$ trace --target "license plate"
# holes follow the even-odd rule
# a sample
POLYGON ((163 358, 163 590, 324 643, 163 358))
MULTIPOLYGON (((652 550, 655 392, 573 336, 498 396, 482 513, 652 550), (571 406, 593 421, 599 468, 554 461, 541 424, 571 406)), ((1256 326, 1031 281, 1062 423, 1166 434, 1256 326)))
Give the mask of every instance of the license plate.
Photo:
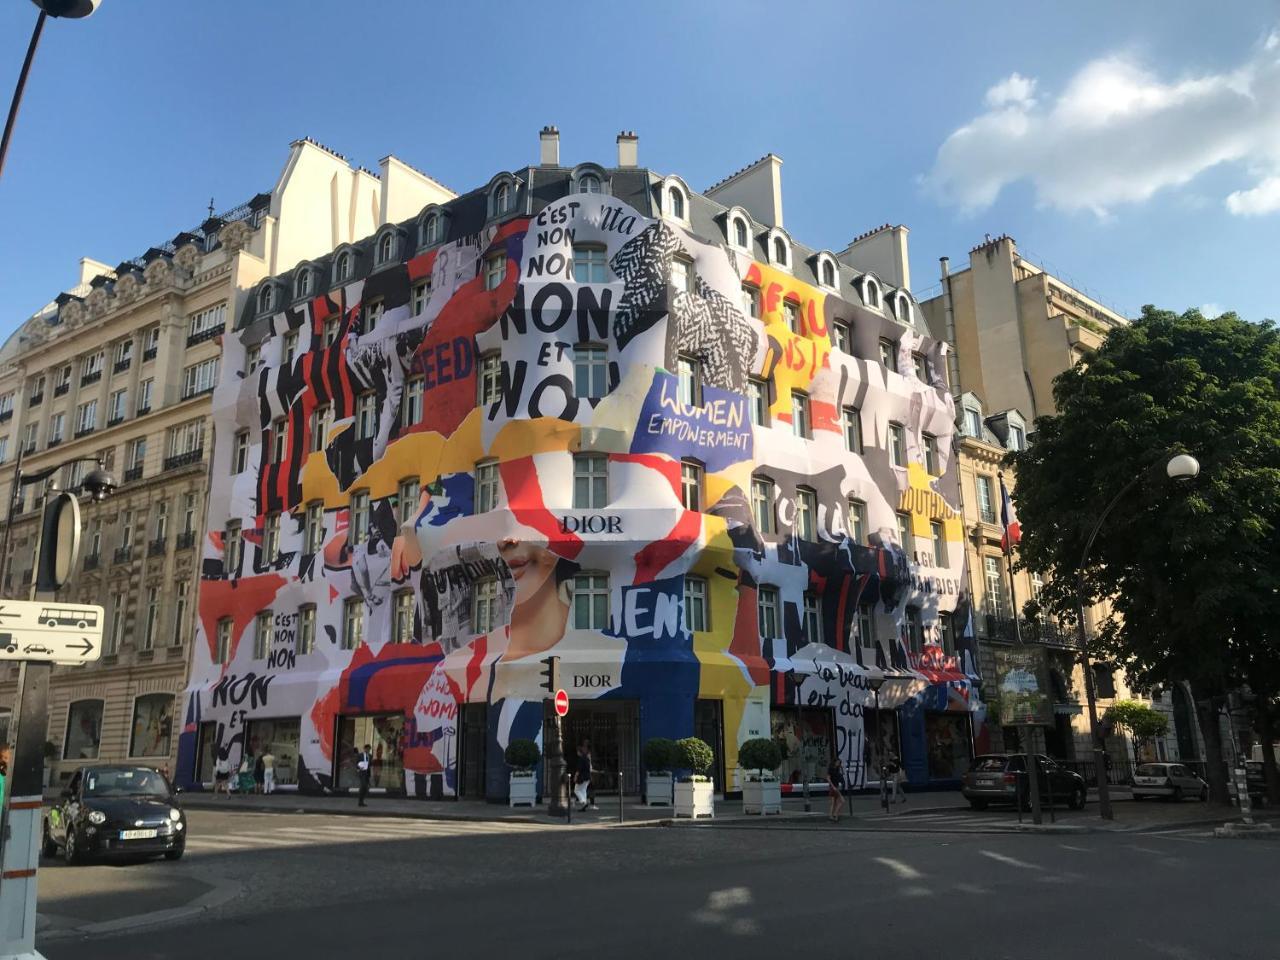
POLYGON ((977 783, 983 785, 991 785, 997 783, 997 778, 990 776, 982 776, 977 778, 977 783))
POLYGON ((158 829, 150 829, 126 830, 120 832, 119 839, 124 840, 149 839, 153 839, 157 837, 158 833, 158 829))

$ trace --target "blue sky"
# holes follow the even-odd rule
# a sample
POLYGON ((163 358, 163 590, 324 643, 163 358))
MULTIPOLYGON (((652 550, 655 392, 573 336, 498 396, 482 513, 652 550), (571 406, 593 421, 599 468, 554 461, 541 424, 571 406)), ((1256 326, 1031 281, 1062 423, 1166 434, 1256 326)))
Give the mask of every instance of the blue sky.
MULTIPOLYGON (((642 165, 683 175, 698 190, 770 151, 782 156, 786 227, 805 244, 840 249, 855 235, 889 220, 910 226, 915 291, 930 294, 943 253, 958 267, 985 234, 1010 233, 1024 253, 1129 315, 1149 301, 1176 309, 1213 304, 1255 319, 1277 315, 1273 259, 1280 246, 1280 34, 1280 13, 1273 2, 1025 2, 1016 6, 910 0, 888 3, 651 2, 646 4, 354 2, 333 0, 106 0, 90 20, 48 22, 0 186, 0 336, 73 283, 79 256, 115 263, 202 221, 210 198, 222 210, 272 186, 293 139, 308 135, 370 168, 390 152, 461 191, 485 183, 494 172, 536 162, 538 129, 551 122, 562 130, 562 160, 612 163, 617 130, 636 129, 642 165)), ((7 104, 37 10, 9 0, 0 11, 0 100, 7 104)))

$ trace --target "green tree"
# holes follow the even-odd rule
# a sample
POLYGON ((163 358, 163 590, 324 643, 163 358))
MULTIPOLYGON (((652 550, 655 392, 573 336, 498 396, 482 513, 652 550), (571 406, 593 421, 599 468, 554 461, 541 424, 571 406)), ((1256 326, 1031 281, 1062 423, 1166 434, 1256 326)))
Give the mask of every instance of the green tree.
POLYGON ((1246 683, 1270 698, 1280 689, 1277 625, 1280 606, 1280 336, 1272 323, 1252 324, 1229 313, 1210 321, 1194 310, 1180 315, 1146 306, 1139 320, 1111 332, 1095 355, 1062 374, 1054 384, 1058 414, 1037 419, 1035 443, 1008 458, 1017 471, 1017 502, 1024 533, 1019 561, 1026 568, 1051 574, 1040 603, 1074 620, 1078 564, 1089 533, 1105 505, 1135 477, 1142 478, 1116 507, 1093 547, 1083 578, 1087 604, 1110 596, 1115 615, 1100 626, 1096 653, 1121 665, 1132 683, 1146 688, 1185 678, 1192 686, 1206 748, 1212 794, 1219 803, 1228 800, 1218 722, 1227 691, 1246 683), (1201 475, 1191 483, 1166 480, 1162 465, 1179 450, 1191 453, 1201 462, 1201 475))
POLYGON ((1129 733, 1135 758, 1139 757, 1142 747, 1152 739, 1165 736, 1168 729, 1168 723, 1165 715, 1145 704, 1134 700, 1121 700, 1113 703, 1103 714, 1103 718, 1116 726, 1124 728, 1129 733))

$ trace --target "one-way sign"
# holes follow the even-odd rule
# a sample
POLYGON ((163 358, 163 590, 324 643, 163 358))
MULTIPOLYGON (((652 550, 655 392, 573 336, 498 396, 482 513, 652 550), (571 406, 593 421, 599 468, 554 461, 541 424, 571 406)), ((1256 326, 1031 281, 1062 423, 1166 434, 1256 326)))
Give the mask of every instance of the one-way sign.
POLYGON ((54 602, 0 600, 0 660, 39 660, 66 663, 80 663, 100 659, 104 612, 102 607, 54 602))

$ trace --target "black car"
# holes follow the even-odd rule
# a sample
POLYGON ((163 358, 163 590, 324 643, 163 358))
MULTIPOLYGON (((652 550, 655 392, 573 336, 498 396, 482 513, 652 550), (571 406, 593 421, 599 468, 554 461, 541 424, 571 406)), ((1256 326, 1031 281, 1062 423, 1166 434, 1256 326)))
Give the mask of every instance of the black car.
POLYGON ((187 825, 185 815, 177 802, 177 792, 163 775, 149 767, 125 765, 85 766, 75 773, 57 804, 48 813, 44 821, 42 853, 51 858, 61 853, 69 865, 94 857, 117 858, 161 855, 170 860, 178 860, 184 854, 187 825))
MULTIPOLYGON (((975 757, 963 780, 962 793, 974 810, 984 810, 992 803, 1020 803, 1028 809, 1030 801, 1026 781, 1026 760, 1023 754, 988 754, 975 757)), ((1042 803, 1048 804, 1051 798, 1055 804, 1064 803, 1072 809, 1083 809, 1087 799, 1086 783, 1079 775, 1058 765, 1053 759, 1043 755, 1036 755, 1039 772, 1039 792, 1042 803)))

